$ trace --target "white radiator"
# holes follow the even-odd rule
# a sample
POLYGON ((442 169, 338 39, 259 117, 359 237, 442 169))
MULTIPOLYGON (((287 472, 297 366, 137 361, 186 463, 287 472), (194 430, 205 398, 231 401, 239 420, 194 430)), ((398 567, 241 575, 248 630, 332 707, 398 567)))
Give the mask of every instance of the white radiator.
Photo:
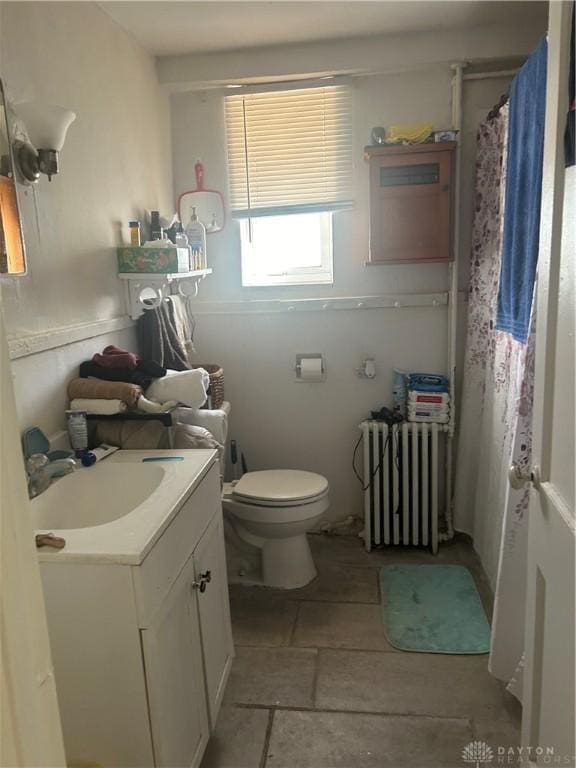
POLYGON ((440 469, 440 435, 446 431, 445 426, 433 423, 414 423, 406 422, 390 427, 381 422, 365 421, 360 425, 363 432, 363 445, 364 509, 365 517, 364 540, 368 552, 373 546, 388 545, 410 545, 429 546, 435 554, 438 548, 438 517, 444 488, 443 473, 440 469))

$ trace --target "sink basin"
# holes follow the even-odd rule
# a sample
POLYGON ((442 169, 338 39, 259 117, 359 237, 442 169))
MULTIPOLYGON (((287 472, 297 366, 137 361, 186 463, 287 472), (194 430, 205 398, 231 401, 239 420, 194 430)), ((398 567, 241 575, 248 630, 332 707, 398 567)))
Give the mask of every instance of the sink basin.
POLYGON ((38 532, 53 532, 65 540, 64 548, 41 547, 37 552, 41 563, 114 563, 128 565, 140 565, 155 543, 169 525, 187 499, 217 460, 217 452, 210 449, 192 449, 182 450, 160 449, 155 451, 137 450, 120 450, 89 468, 81 468, 54 481, 48 489, 31 501, 33 527, 38 532))
POLYGON ((37 530, 79 529, 100 526, 116 520, 126 515, 145 502, 148 498, 159 486, 164 476, 164 468, 154 464, 130 463, 112 463, 106 460, 90 468, 80 469, 56 481, 44 492, 32 501, 33 524, 37 530))

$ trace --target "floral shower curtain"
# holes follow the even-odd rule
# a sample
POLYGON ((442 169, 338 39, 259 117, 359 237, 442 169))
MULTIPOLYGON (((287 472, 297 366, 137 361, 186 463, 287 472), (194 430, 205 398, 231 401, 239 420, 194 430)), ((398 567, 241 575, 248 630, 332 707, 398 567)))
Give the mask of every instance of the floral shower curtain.
POLYGON ((480 126, 478 134, 475 205, 469 297, 468 326, 455 490, 455 528, 471 535, 496 594, 494 611, 490 669, 495 676, 510 683, 512 692, 521 697, 521 681, 516 673, 523 651, 527 514, 529 490, 513 491, 508 484, 508 468, 513 461, 523 466, 530 462, 534 334, 530 333, 527 343, 518 342, 507 333, 495 329, 501 258, 504 195, 506 180, 506 153, 508 110, 507 105, 480 126))

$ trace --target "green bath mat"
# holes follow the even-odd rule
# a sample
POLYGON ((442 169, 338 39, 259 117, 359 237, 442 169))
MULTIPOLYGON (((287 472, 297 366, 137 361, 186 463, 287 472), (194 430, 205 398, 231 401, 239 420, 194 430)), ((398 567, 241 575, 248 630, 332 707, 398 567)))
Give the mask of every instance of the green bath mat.
POLYGON ((391 645, 400 650, 433 653, 460 654, 486 654, 490 648, 490 629, 472 576, 466 568, 458 565, 390 565, 381 568, 380 577, 384 622, 387 638, 391 645))

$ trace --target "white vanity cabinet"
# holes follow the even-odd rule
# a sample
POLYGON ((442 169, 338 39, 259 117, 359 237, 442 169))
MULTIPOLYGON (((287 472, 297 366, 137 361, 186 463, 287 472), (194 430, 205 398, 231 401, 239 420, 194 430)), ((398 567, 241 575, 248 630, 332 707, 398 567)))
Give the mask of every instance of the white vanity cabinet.
POLYGON ((217 717, 233 657, 223 532, 219 471, 217 461, 207 470, 140 564, 74 562, 43 558, 41 565, 58 693, 68 761, 91 761, 109 768, 137 767, 188 768, 198 767, 217 717))

